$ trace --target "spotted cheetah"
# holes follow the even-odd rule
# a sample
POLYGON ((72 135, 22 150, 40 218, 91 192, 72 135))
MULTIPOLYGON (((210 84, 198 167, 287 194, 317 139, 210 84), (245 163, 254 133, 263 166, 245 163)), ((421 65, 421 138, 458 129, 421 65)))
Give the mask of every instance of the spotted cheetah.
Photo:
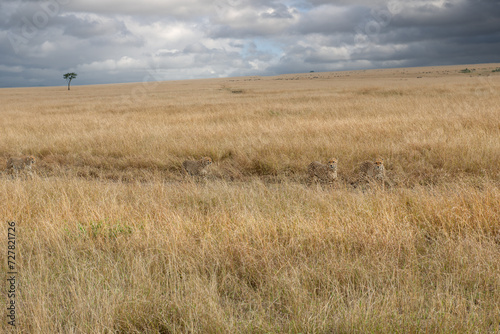
POLYGON ((337 180, 337 162, 338 162, 336 158, 331 158, 326 165, 316 161, 311 163, 310 163, 307 170, 308 174, 308 184, 312 184, 315 179, 319 180, 320 182, 324 182, 329 184, 333 184, 333 182, 337 180))
POLYGON ((380 157, 375 160, 375 162, 370 161, 366 161, 361 164, 359 168, 360 178, 367 179, 372 179, 381 181, 385 179, 385 173, 384 160, 380 157))
POLYGON ((352 186, 357 187, 361 184, 365 184, 374 181, 381 182, 384 187, 386 182, 385 168, 383 162, 385 161, 379 157, 374 162, 370 161, 366 161, 360 164, 358 168, 359 176, 357 180, 351 183, 352 186))
POLYGON ((203 157, 203 158, 197 161, 191 160, 187 160, 182 163, 183 168, 185 172, 192 176, 198 176, 205 177, 207 174, 207 167, 213 163, 212 159, 209 157, 203 157))
POLYGON ((32 165, 34 165, 36 161, 34 157, 32 156, 23 156, 19 157, 12 157, 8 159, 6 171, 13 176, 14 176, 14 172, 17 176, 21 171, 25 171, 29 174, 32 175, 32 165))

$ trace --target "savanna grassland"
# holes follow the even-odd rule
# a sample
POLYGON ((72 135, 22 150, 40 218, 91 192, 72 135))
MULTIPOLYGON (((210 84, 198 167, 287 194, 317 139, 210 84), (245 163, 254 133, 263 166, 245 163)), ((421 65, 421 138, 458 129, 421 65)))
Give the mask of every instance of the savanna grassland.
MULTIPOLYGON (((4 170, 8 157, 27 154, 37 158, 33 177, 0 175, 0 219, 16 222, 17 310, 18 333, 494 333, 500 332, 500 75, 497 64, 325 73, 95 86, 51 87, 0 90, 0 170, 4 170), (383 156, 389 182, 384 187, 374 184, 355 189, 349 185, 360 162, 383 156), (326 162, 331 156, 338 159, 339 180, 335 186, 306 185, 308 163, 315 160, 326 162), (209 156, 214 161, 205 180, 191 179, 181 172, 182 161, 209 156)), ((7 223, 0 231, 1 253, 7 254, 7 223)), ((9 329, 5 315, 1 323, 2 332, 9 329)), ((8 302, 5 291, 1 292, 3 306, 8 302)), ((8 270, 3 263, 0 271, 5 278, 8 270)))

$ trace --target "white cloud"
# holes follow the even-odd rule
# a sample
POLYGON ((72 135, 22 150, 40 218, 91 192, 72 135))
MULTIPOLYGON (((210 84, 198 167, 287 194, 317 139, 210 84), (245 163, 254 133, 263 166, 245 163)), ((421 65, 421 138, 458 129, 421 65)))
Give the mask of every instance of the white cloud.
POLYGON ((112 71, 120 70, 127 71, 147 68, 148 64, 144 60, 140 59, 136 59, 126 56, 124 56, 118 59, 107 59, 103 61, 96 61, 89 64, 83 64, 78 66, 76 70, 83 72, 89 72, 112 71))

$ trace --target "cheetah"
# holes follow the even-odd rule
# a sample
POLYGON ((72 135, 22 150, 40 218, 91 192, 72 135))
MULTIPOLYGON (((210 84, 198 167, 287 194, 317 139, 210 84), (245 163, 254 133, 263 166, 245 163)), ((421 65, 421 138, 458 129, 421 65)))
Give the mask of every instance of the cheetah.
POLYGON ((360 183, 368 183, 372 181, 377 181, 382 182, 382 185, 385 185, 386 177, 384 164, 384 160, 379 157, 374 162, 370 161, 365 161, 359 165, 358 171, 359 173, 359 178, 355 181, 350 184, 356 188, 360 183))
POLYGON ((380 157, 375 160, 375 162, 370 161, 366 161, 361 164, 359 168, 360 173, 360 177, 366 179, 373 179, 381 181, 385 179, 385 168, 383 162, 385 161, 380 157))
POLYGON ((197 161, 191 160, 187 160, 182 163, 183 168, 185 172, 192 176, 198 176, 205 177, 207 174, 207 167, 213 163, 212 159, 209 157, 203 157, 203 158, 197 161))
POLYGON ((308 173, 308 185, 312 184, 315 179, 317 179, 322 182, 330 184, 334 184, 332 183, 337 180, 337 162, 338 162, 336 158, 331 158, 326 165, 319 162, 315 161, 309 164, 307 171, 308 173))
POLYGON ((27 171, 28 174, 32 175, 32 165, 34 165, 36 161, 34 157, 32 156, 22 156, 20 157, 12 157, 8 159, 6 171, 13 176, 14 176, 14 172, 17 176, 18 175, 20 171, 27 171))

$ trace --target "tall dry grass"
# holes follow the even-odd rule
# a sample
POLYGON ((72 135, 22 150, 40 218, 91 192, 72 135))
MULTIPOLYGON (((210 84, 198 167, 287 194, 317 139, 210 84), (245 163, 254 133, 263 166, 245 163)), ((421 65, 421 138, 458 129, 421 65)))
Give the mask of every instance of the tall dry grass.
MULTIPOLYGON (((500 330, 500 192, 499 188, 500 130, 498 76, 483 77, 496 65, 477 65, 474 76, 457 73, 460 67, 294 75, 266 78, 243 78, 151 84, 75 87, 69 92, 60 88, 2 89, 0 158, 18 154, 33 154, 39 160, 34 178, 0 178, 0 217, 18 222, 18 332, 33 333, 174 332, 219 333, 250 332, 385 333, 389 332, 494 333, 500 330), (337 156, 342 177, 350 179, 358 162, 383 155, 392 185, 388 190, 374 187, 361 191, 342 184, 335 189, 305 186, 305 174, 308 162, 337 156), (209 155, 216 161, 206 182, 193 182, 180 174, 181 162, 187 158, 209 155)), ((0 245, 6 250, 7 227, 2 228, 0 245)))

